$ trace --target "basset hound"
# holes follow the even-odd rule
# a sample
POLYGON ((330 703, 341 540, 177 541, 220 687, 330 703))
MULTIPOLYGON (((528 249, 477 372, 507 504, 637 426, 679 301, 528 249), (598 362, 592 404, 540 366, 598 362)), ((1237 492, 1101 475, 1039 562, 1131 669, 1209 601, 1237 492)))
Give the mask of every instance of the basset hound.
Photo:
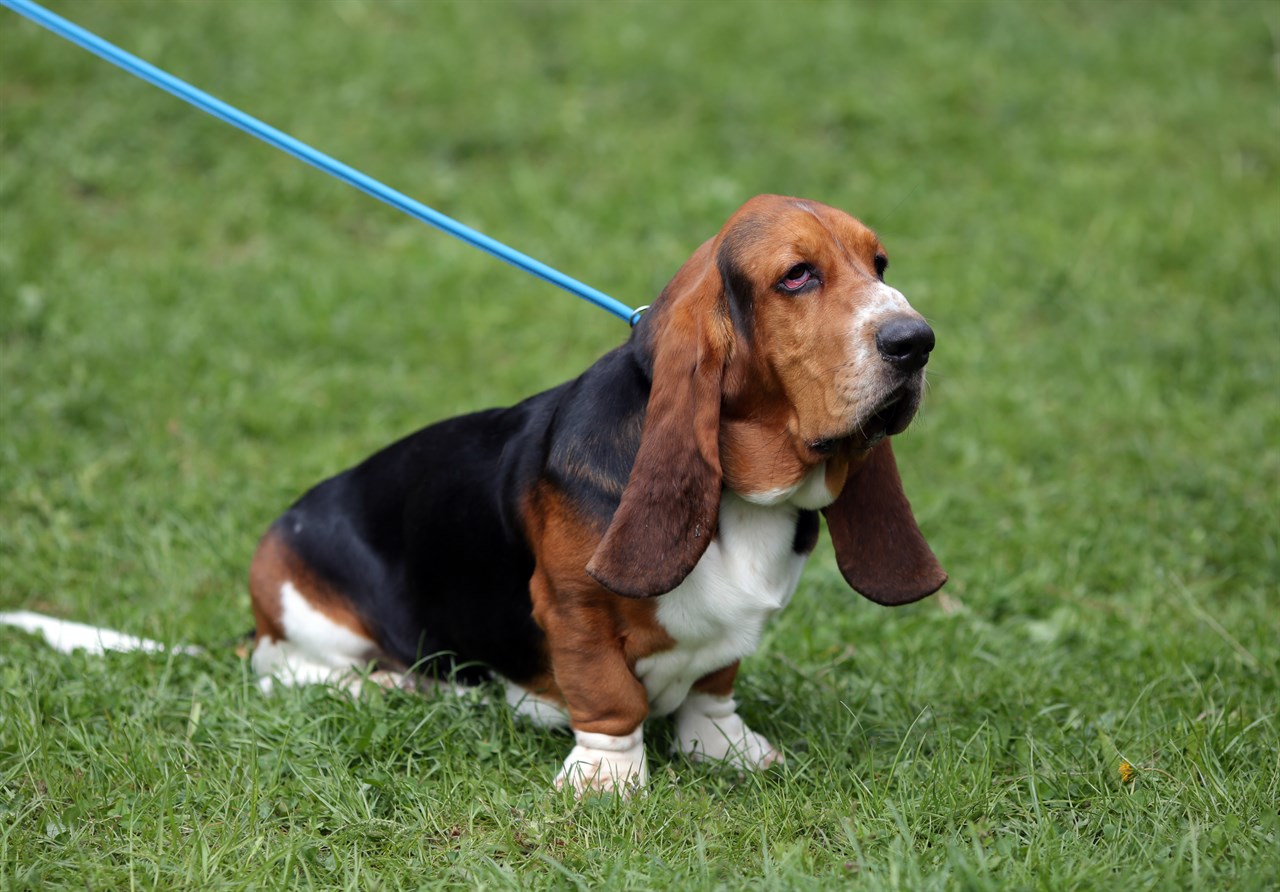
POLYGON ((269 527, 251 564, 250 587, 257 633, 251 662, 265 684, 337 681, 364 667, 385 683, 455 673, 463 683, 496 674, 518 713, 542 725, 569 725, 576 741, 554 782, 573 789, 629 792, 648 776, 642 729, 647 717, 674 714, 677 747, 691 758, 757 770, 782 761, 782 752, 740 719, 732 694, 740 659, 755 651, 766 621, 790 600, 825 514, 840 570, 851 587, 880 604, 906 604, 935 592, 947 579, 911 515, 888 438, 905 429, 918 409, 934 333, 898 290, 884 283, 887 257, 876 235, 851 215, 813 201, 764 194, 750 200, 682 266, 626 341, 573 380, 514 405, 445 420, 418 431, 310 490, 269 527))

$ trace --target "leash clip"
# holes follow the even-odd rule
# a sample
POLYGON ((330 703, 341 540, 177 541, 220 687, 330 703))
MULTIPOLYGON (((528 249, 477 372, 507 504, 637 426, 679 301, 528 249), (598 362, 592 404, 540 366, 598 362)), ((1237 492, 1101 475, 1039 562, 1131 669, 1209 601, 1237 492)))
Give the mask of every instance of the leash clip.
POLYGON ((629 319, 629 324, 633 329, 639 321, 642 314, 650 308, 650 305, 643 305, 634 310, 629 319))

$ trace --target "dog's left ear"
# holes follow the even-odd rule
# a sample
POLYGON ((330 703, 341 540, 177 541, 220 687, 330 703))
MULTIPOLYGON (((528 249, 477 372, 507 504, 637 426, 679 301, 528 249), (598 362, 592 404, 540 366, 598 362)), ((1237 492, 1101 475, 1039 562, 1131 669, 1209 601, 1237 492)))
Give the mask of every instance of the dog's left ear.
POLYGON ((653 379, 639 450, 619 505, 585 570, 599 583, 619 595, 636 598, 659 596, 676 587, 692 570, 717 532, 722 476, 719 455, 720 408, 730 325, 718 307, 722 294, 720 274, 711 262, 709 243, 696 252, 667 287, 653 308, 653 379))
POLYGON ((839 568, 851 587, 872 601, 886 605, 901 605, 921 599, 937 591, 946 581, 947 577, 918 527, 903 489, 890 442, 886 439, 871 449, 860 467, 851 468, 845 486, 836 501, 823 510, 832 539, 839 568))

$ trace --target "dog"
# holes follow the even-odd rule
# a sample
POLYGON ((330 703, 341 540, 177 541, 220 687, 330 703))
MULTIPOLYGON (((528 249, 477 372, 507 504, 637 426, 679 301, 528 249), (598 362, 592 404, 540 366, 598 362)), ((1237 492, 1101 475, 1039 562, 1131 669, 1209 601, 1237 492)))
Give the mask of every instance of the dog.
POLYGON ((575 743, 553 782, 576 791, 633 791, 648 778, 642 728, 647 717, 674 714, 676 748, 690 757, 754 771, 783 761, 780 750, 742 722, 732 695, 739 662, 755 650, 766 621, 788 603, 819 534, 818 511, 825 515, 840 571, 851 587, 880 605, 906 604, 930 595, 947 581, 904 496, 889 438, 907 428, 919 405, 935 333, 899 292, 883 281, 888 258, 877 236, 857 219, 815 201, 763 194, 748 201, 679 270, 624 342, 573 380, 514 405, 443 420, 408 436, 310 490, 269 527, 251 563, 250 589, 255 625, 252 664, 265 685, 340 681, 363 667, 385 685, 454 672, 463 683, 496 674, 516 712, 540 725, 570 727, 575 743))

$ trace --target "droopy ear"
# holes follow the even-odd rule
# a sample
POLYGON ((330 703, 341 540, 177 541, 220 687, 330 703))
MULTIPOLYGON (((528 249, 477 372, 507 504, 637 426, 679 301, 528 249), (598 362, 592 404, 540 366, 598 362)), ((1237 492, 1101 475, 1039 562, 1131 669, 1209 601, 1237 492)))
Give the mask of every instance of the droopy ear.
POLYGON ((872 448, 860 467, 851 468, 849 477, 837 500, 824 510, 840 570, 851 587, 871 600, 884 605, 901 605, 921 599, 937 591, 948 579, 919 529, 903 489, 890 443, 887 439, 872 448))
POLYGON ((657 326, 653 334, 653 377, 640 446, 618 509, 586 568, 591 577, 618 595, 639 598, 661 595, 676 587, 693 569, 716 533, 722 482, 718 434, 729 322, 722 320, 720 276, 711 263, 698 270, 697 253, 672 282, 650 321, 657 326))

